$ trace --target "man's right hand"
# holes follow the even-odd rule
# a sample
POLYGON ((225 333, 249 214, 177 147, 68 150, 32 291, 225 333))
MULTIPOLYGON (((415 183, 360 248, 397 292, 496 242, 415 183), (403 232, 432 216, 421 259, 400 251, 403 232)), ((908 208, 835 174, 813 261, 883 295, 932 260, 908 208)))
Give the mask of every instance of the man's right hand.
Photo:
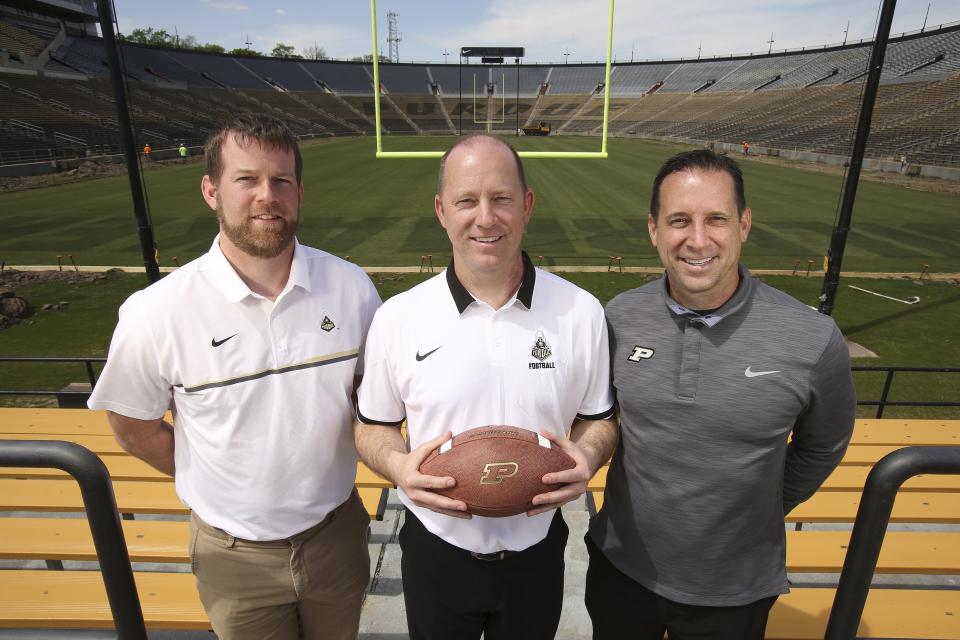
POLYGON ((395 455, 391 463, 393 480, 416 505, 453 517, 468 519, 472 517, 467 511, 467 506, 463 501, 450 499, 434 491, 453 487, 456 483, 455 478, 426 475, 419 471, 419 467, 431 452, 452 437, 452 432, 447 433, 422 444, 408 453, 395 455))

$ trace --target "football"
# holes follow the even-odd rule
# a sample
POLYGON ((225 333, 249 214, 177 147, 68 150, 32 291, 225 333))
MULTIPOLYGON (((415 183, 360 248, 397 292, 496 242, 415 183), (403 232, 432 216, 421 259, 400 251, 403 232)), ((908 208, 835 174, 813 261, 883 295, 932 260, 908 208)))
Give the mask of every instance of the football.
POLYGON ((543 474, 573 468, 576 461, 538 433, 517 427, 494 425, 474 428, 456 435, 428 455, 419 468, 421 473, 434 476, 450 476, 456 480, 456 485, 449 489, 436 490, 442 495, 465 502, 471 514, 489 517, 504 517, 523 513, 532 508, 531 500, 536 495, 549 491, 554 485, 543 484, 542 479, 543 474))

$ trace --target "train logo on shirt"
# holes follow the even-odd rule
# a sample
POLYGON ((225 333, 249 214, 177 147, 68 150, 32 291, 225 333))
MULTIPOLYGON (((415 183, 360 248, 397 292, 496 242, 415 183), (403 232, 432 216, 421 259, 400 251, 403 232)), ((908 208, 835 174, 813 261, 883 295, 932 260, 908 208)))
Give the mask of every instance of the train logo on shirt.
POLYGON ((329 317, 325 315, 322 322, 320 326, 323 331, 328 332, 332 331, 335 327, 334 323, 329 317))
POLYGON ((480 485, 489 484, 500 484, 505 480, 516 475, 519 469, 517 462, 492 462, 484 465, 484 469, 480 481, 480 485))
POLYGON ((635 362, 652 358, 655 352, 654 349, 636 345, 633 349, 631 355, 628 356, 628 361, 635 362))
POLYGON ((551 369, 555 368, 554 362, 543 362, 553 354, 549 344, 545 339, 542 332, 539 330, 536 334, 536 338, 530 354, 540 362, 532 362, 528 365, 530 369, 551 369))

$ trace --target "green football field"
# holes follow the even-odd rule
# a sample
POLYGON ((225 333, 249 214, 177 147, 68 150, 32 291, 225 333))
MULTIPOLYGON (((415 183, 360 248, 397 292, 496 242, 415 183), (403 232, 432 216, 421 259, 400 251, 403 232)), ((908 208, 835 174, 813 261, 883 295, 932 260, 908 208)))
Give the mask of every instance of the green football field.
MULTIPOLYGON (((306 197, 299 236, 302 241, 365 265, 419 265, 421 255, 431 253, 436 264, 446 263, 450 246, 432 211, 438 160, 375 159, 373 137, 310 141, 304 145, 306 197)), ((542 255, 544 265, 606 265, 610 255, 623 256, 624 266, 657 266, 656 256, 647 238, 646 221, 651 180, 659 164, 682 147, 642 140, 610 139, 608 160, 529 159, 524 162, 537 203, 524 245, 532 256, 542 255)), ((0 194, 0 259, 8 264, 55 264, 57 255, 73 255, 79 265, 142 265, 126 175, 0 194)), ((932 271, 960 272, 960 196, 919 191, 873 182, 861 182, 843 266, 844 271, 919 271, 926 262, 932 271)), ((744 160, 748 202, 754 210, 754 227, 745 251, 745 262, 752 268, 791 269, 796 260, 820 266, 830 239, 842 185, 842 177, 744 160)), ((199 191, 202 163, 151 168, 145 172, 147 193, 162 266, 180 265, 206 251, 216 230, 216 219, 201 200, 199 191)), ((560 150, 599 150, 599 137, 516 138, 519 149, 560 150)), ((453 139, 429 136, 385 138, 384 150, 442 150, 453 139)))

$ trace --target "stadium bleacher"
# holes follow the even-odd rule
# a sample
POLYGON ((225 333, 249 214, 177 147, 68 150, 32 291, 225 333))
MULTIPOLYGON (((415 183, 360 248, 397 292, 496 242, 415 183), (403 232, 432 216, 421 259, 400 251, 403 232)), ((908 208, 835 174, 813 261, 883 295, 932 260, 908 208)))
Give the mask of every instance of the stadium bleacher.
POLYGON ((14 52, 31 56, 37 56, 42 50, 46 48, 47 42, 30 31, 5 20, 0 20, 0 47, 7 49, 14 52))
MULTIPOLYGON (((554 67, 550 73, 548 95, 554 96, 567 94, 580 95, 593 93, 604 80, 604 69, 596 65, 569 66, 562 66, 554 67)), ((611 88, 620 91, 623 86, 614 81, 615 73, 621 69, 619 67, 611 72, 611 88)))
POLYGON ((648 92, 659 82, 665 82, 680 65, 676 63, 668 63, 664 64, 617 66, 611 71, 611 95, 618 96, 631 96, 642 95, 648 92))
POLYGON ((493 80, 498 86, 498 91, 502 91, 508 96, 533 97, 537 96, 551 67, 534 66, 518 67, 510 65, 505 65, 501 67, 493 67, 493 80))
POLYGON ((785 76, 812 59, 819 54, 799 54, 801 55, 780 56, 750 59, 719 81, 710 87, 708 91, 753 91, 768 85, 785 76))
MULTIPOLYGON (((849 152, 871 43, 856 42, 846 46, 732 58, 614 64, 611 73, 610 133, 738 144, 743 140, 765 147, 843 155, 849 152)), ((374 133, 372 68, 370 63, 242 57, 122 43, 121 48, 136 124, 151 135, 200 143, 203 131, 231 110, 266 109, 289 121, 297 132, 314 135, 350 135, 374 133)), ((544 65, 470 65, 405 63, 380 65, 382 124, 388 134, 508 131, 544 120, 551 123, 554 134, 598 134, 603 120, 599 105, 604 74, 604 64, 544 65)), ((960 166, 956 151, 958 83, 960 64, 960 24, 890 39, 867 154, 875 157, 960 166)), ((115 116, 103 43, 95 37, 63 37, 40 74, 29 69, 14 53, 0 72, 21 107, 31 100, 36 105, 16 118, 45 131, 37 148, 78 149, 78 139, 97 146, 109 140, 116 145, 115 116)), ((16 39, 34 52, 50 43, 52 25, 38 25, 39 33, 0 20, 0 42, 16 39)), ((17 162, 18 153, 7 153, 2 162, 17 162)))
POLYGON ((373 84, 371 77, 365 69, 366 65, 353 63, 339 63, 323 61, 304 61, 300 63, 314 78, 319 80, 331 90, 342 95, 372 95, 373 84))
POLYGON ((388 92, 398 94, 410 94, 431 95, 429 76, 426 72, 426 67, 419 65, 385 64, 379 67, 380 80, 381 84, 388 92))

